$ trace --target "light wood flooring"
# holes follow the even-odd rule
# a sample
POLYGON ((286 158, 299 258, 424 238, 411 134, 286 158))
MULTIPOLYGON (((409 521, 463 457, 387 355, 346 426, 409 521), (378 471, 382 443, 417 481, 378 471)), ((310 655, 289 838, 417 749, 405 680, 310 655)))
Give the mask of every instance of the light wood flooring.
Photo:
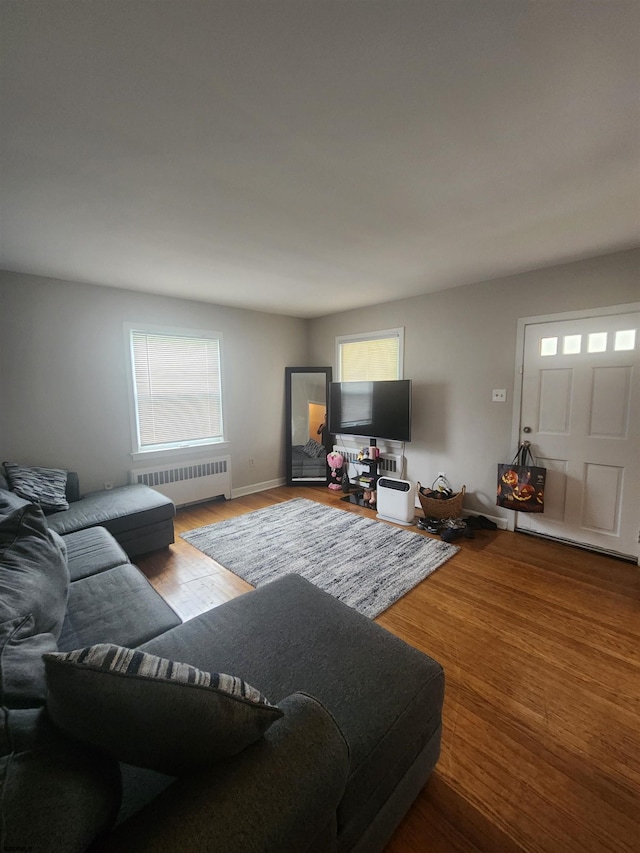
MULTIPOLYGON (((447 677, 441 761, 389 844, 386 853, 473 851, 532 851, 590 853, 605 851, 640 851, 640 568, 563 545, 503 531, 479 531, 474 540, 460 539, 461 552, 377 618, 379 624, 442 663, 447 677)), ((177 537, 174 547, 136 560, 159 591, 185 620, 248 590, 250 586, 177 537)), ((295 497, 305 497, 371 517, 371 511, 338 502, 339 494, 323 488, 281 488, 229 501, 217 501, 178 511, 175 534, 295 497)))

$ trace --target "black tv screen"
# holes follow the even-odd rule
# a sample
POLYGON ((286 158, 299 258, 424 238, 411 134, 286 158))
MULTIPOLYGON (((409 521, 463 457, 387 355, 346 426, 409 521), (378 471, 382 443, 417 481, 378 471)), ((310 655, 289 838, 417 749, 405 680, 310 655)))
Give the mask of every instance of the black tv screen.
POLYGON ((329 404, 329 432, 334 435, 342 434, 401 441, 411 441, 411 380, 381 381, 330 383, 329 404))

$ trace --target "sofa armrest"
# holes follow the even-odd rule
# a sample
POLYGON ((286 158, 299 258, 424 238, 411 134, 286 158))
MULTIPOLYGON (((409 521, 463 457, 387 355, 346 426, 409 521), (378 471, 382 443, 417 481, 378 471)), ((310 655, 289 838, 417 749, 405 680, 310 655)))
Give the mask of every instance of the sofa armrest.
POLYGON ((138 853, 176 850, 277 853, 284 851, 331 850, 335 844, 336 809, 343 793, 349 771, 349 750, 341 732, 330 713, 315 698, 297 692, 279 703, 286 715, 270 728, 262 739, 232 759, 177 780, 139 812, 117 827, 98 850, 138 853))

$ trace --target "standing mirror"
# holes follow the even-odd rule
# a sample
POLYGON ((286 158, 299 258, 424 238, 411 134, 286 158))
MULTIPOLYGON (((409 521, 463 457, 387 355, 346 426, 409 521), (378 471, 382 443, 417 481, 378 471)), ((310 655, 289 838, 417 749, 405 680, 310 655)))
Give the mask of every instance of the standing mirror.
POLYGON ((332 376, 331 367, 286 367, 285 372, 286 412, 286 485, 321 485, 328 483, 327 453, 333 448, 327 425, 328 399, 328 386, 332 376))

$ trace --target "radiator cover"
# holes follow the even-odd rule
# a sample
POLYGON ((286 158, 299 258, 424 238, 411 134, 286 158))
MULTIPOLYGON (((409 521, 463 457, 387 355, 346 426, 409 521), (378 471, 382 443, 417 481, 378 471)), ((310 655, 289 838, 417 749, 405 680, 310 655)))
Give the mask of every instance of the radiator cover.
POLYGON ((177 465, 159 465, 147 468, 131 470, 129 474, 131 483, 142 483, 151 487, 170 498, 178 506, 205 501, 222 495, 227 499, 231 499, 231 489, 230 456, 226 455, 209 460, 189 460, 177 465))

